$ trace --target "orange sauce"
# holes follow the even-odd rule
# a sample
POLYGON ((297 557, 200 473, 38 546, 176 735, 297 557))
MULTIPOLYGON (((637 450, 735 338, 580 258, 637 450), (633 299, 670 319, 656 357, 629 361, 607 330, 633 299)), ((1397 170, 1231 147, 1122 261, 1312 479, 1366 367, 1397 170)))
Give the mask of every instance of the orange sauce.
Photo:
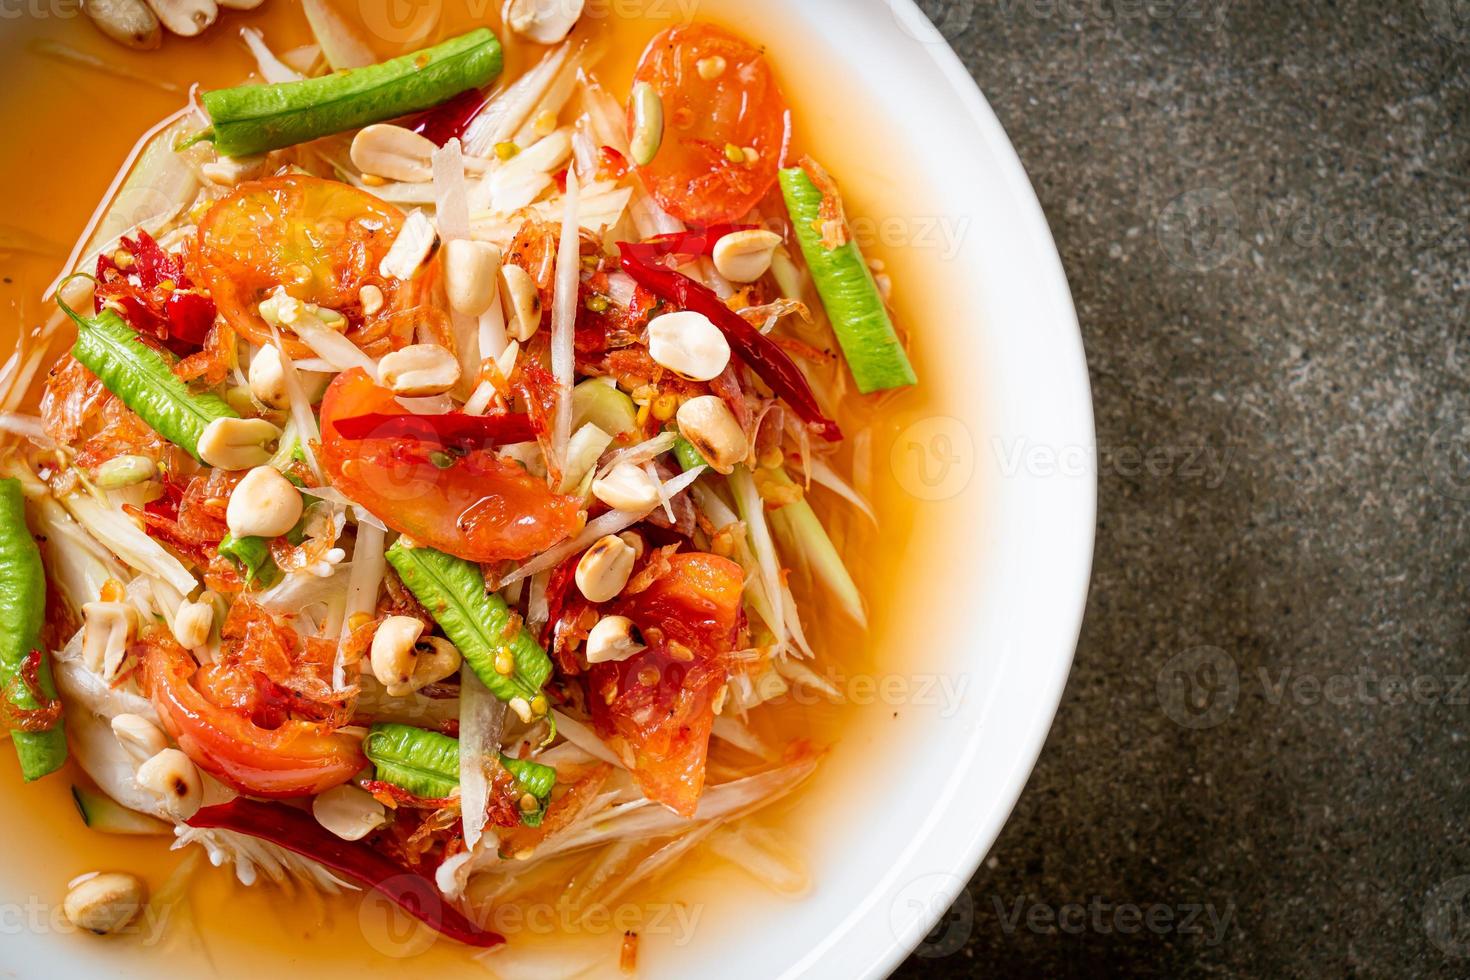
MULTIPOLYGON (((12 342, 53 313, 42 297, 131 146, 147 128, 182 105, 190 87, 237 85, 255 66, 236 36, 241 26, 259 27, 277 54, 312 42, 304 18, 293 2, 270 0, 259 11, 226 13, 202 39, 167 38, 160 52, 130 52, 106 40, 81 16, 9 20, 0 41, 0 131, 10 134, 0 155, 0 185, 8 196, 0 227, 0 330, 12 342), (81 66, 75 57, 99 59, 118 71, 81 66), (75 53, 73 60, 57 60, 62 48, 75 53)), ((238 886, 231 871, 207 866, 190 878, 189 899, 160 936, 116 943, 116 963, 143 963, 166 951, 168 968, 182 975, 241 974, 288 965, 316 976, 356 976, 392 964, 418 975, 463 965, 467 951, 449 942, 428 942, 400 919, 385 916, 381 903, 238 886)), ((812 498, 871 606, 870 630, 860 630, 821 595, 797 586, 819 671, 877 679, 921 658, 894 598, 903 592, 903 554, 936 529, 895 477, 888 450, 901 426, 930 414, 941 395, 925 388, 841 407, 838 418, 847 434, 870 432, 868 449, 844 449, 839 469, 856 455, 882 523, 882 533, 824 489, 812 498)), ((896 179, 901 159, 857 100, 845 99, 831 53, 782 27, 779 4, 700 2, 697 12, 765 44, 795 112, 796 138, 842 180, 850 215, 915 214, 914 188, 896 179)), ((7 802, 0 820, 0 858, 6 886, 58 903, 68 878, 96 868, 133 870, 158 889, 181 859, 166 840, 103 835, 84 828, 66 791, 80 776, 72 770, 23 788, 12 753, 0 746, 0 782, 7 802)), ((827 762, 861 770, 861 753, 892 739, 900 708, 855 692, 848 704, 812 699, 754 712, 752 726, 772 745, 783 746, 801 737, 837 747, 827 762)), ((779 901, 729 864, 695 851, 675 870, 626 894, 621 901, 642 910, 629 923, 646 931, 641 955, 656 956, 656 943, 689 939, 651 926, 652 910, 699 902, 706 920, 743 902, 779 901)), ((498 28, 497 4, 479 0, 449 0, 433 21, 397 22, 393 10, 432 11, 432 5, 365 0, 339 7, 363 12, 375 49, 383 56, 447 37, 479 22, 498 28)), ((821 770, 812 785, 757 816, 799 851, 821 856, 830 822, 853 820, 854 789, 827 789, 821 770)), ((629 4, 592 1, 587 6, 608 49, 596 73, 620 97, 626 94, 633 67, 647 40, 673 19, 610 16, 629 4)), ((862 242, 870 259, 882 259, 893 278, 899 320, 911 330, 937 311, 923 304, 943 280, 923 256, 879 238, 862 242)), ((516 77, 541 51, 507 41, 506 77, 516 77)), ((621 931, 607 924, 575 928, 607 946, 612 968, 621 931)), ((528 922, 511 938, 531 944, 556 940, 556 928, 528 922)), ((929 357, 918 343, 915 368, 924 380, 929 357)), ((686 5, 672 2, 642 6, 679 15, 686 5)))

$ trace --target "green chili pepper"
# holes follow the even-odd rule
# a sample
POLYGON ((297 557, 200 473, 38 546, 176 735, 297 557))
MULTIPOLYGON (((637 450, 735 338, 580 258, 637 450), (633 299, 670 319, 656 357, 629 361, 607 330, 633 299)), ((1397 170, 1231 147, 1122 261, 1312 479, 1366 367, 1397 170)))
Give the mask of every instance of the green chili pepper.
POLYGON ((552 790, 556 783, 556 773, 555 768, 529 760, 520 760, 501 754, 500 763, 515 777, 518 788, 522 794, 530 794, 538 801, 538 808, 531 811, 520 809, 521 823, 531 827, 538 827, 544 818, 552 790))
POLYGON ((917 380, 907 356, 897 336, 871 272, 855 240, 834 249, 827 249, 817 228, 824 195, 802 168, 781 169, 779 179, 797 239, 857 386, 863 394, 915 384, 917 380))
POLYGON ((428 548, 407 546, 401 538, 388 549, 386 557, 410 591, 430 613, 488 689, 502 702, 522 697, 537 715, 546 714, 546 701, 540 690, 552 674, 552 664, 544 651, 524 625, 510 637, 506 632, 512 616, 503 599, 486 591, 484 578, 477 564, 428 548), (497 652, 509 650, 511 673, 503 674, 496 670, 497 652))
MULTIPOLYGON (((250 85, 206 92, 201 100, 212 122, 212 138, 219 153, 233 157, 246 156, 288 146, 430 108, 462 92, 487 85, 500 74, 503 54, 498 39, 489 29, 481 28, 429 48, 378 64, 347 70, 323 77, 265 85, 250 85)), ((198 138, 211 138, 210 130, 198 138)))
POLYGON ((60 306, 76 324, 78 333, 72 355, 101 380, 105 387, 162 436, 199 459, 197 443, 205 428, 216 419, 239 416, 222 398, 210 393, 194 394, 173 372, 171 358, 143 342, 139 334, 130 328, 114 310, 106 309, 94 317, 82 317, 58 299, 60 306))
POLYGON ((268 588, 281 580, 282 572, 271 556, 267 539, 259 537, 236 538, 228 533, 217 546, 217 553, 235 562, 245 574, 247 585, 268 588))
POLYGON ((373 726, 363 744, 364 752, 375 767, 377 779, 395 784, 419 797, 437 799, 450 797, 459 786, 459 742, 455 739, 437 732, 400 724, 381 723, 373 726))
MULTIPOLYGON (((34 651, 40 651, 40 629, 45 615, 46 583, 39 551, 25 523, 23 494, 19 480, 0 479, 0 624, 0 694, 19 710, 35 710, 42 707, 21 671, 34 651)), ((11 730, 11 738, 19 759, 24 780, 32 781, 61 768, 68 751, 61 721, 51 728, 35 732, 11 730)), ((42 697, 53 701, 57 696, 48 660, 43 650, 35 681, 42 697)))

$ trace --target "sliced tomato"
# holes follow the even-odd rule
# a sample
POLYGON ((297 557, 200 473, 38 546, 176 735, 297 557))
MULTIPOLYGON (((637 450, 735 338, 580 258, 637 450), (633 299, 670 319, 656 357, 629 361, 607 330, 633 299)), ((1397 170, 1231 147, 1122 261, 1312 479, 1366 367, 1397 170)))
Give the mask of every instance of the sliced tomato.
POLYGON ((625 661, 592 665, 588 673, 588 698, 596 730, 617 749, 631 750, 633 774, 646 795, 688 818, 694 815, 703 787, 709 737, 714 720, 713 701, 727 678, 728 660, 739 626, 743 573, 738 563, 706 553, 684 553, 670 557, 671 570, 643 592, 616 601, 609 611, 630 618, 641 634, 648 648, 625 661))
POLYGON ((553 494, 544 481, 529 474, 523 467, 486 450, 448 452, 430 442, 383 438, 345 439, 335 424, 338 420, 370 415, 408 415, 389 390, 375 384, 360 368, 337 375, 322 401, 322 460, 334 486, 383 520, 385 524, 423 544, 472 561, 483 562, 523 558, 549 548, 576 531, 580 506, 578 498, 553 494))
POLYGON ((325 723, 286 719, 273 729, 259 726, 254 719, 262 714, 264 696, 255 678, 243 672, 199 667, 191 655, 167 636, 155 631, 139 639, 145 688, 167 730, 194 764, 242 793, 271 798, 286 798, 315 794, 346 782, 367 763, 358 740, 325 723))
MULTIPOLYGON (((664 137, 656 157, 636 170, 660 206, 679 219, 700 226, 735 220, 745 215, 770 190, 776 179, 789 128, 789 110, 762 51, 741 38, 707 23, 674 26, 652 39, 635 73, 635 82, 648 82, 663 99, 664 137), (723 58, 724 68, 716 77, 706 79, 699 69, 704 61, 707 73, 723 58), (754 150, 755 159, 745 159, 746 149, 754 150)), ((627 123, 631 134, 634 123, 631 105, 627 123)))
MULTIPOLYGON (((396 207, 345 183, 303 175, 283 175, 243 184, 213 206, 199 225, 199 267, 219 311, 237 332, 259 345, 271 342, 271 332, 258 313, 259 302, 281 285, 292 297, 342 313, 350 320, 347 336, 376 356, 402 345, 402 332, 382 329, 390 317, 417 304, 418 286, 380 275, 378 269, 402 226, 403 215, 396 207), (363 315, 359 294, 364 285, 375 285, 384 292, 385 304, 370 317, 363 315)), ((314 356, 309 347, 282 333, 287 353, 298 359, 314 356)))

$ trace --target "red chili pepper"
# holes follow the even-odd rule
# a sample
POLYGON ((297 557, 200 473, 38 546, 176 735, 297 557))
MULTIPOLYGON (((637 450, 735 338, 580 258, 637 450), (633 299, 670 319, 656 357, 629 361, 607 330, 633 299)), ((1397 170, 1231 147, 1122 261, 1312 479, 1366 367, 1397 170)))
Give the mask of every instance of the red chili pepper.
POLYGON ((142 289, 147 290, 155 289, 166 280, 173 282, 175 286, 186 288, 191 284, 183 270, 183 263, 167 254, 146 231, 140 229, 136 241, 122 237, 119 242, 135 260, 128 272, 138 277, 142 289))
POLYGON ((425 415, 372 413, 336 420, 331 423, 342 438, 350 440, 381 439, 405 440, 470 451, 536 439, 530 416, 523 414, 507 414, 479 416, 454 412, 440 415, 425 415))
POLYGON ((746 224, 716 224, 703 229, 654 236, 638 244, 638 248, 651 247, 656 255, 661 256, 672 254, 709 256, 713 254, 714 247, 720 238, 734 232, 753 229, 758 226, 746 224))
POLYGON ((99 255, 96 272, 95 308, 99 313, 104 305, 114 306, 134 329, 162 340, 175 353, 183 354, 204 344, 216 317, 216 306, 209 297, 193 291, 193 284, 186 272, 183 259, 169 254, 145 231, 140 230, 136 239, 122 238, 120 244, 133 260, 126 271, 119 268, 110 255, 99 255))
POLYGON ((405 124, 407 128, 429 139, 437 145, 442 146, 451 138, 463 139, 470 125, 489 102, 489 96, 484 90, 470 89, 437 106, 409 119, 405 124))
POLYGON ((198 293, 176 291, 171 294, 165 304, 165 310, 169 323, 169 337, 202 347, 215 320, 216 308, 212 300, 198 293))
POLYGON ((824 415, 806 378, 787 354, 772 340, 727 307, 713 291, 685 275, 657 264, 657 259, 673 251, 666 245, 619 243, 622 267, 639 285, 681 308, 704 314, 720 329, 736 353, 806 422, 814 426, 821 437, 829 441, 839 441, 843 436, 837 423, 824 415))
POLYGON ((196 828, 222 828, 259 838, 316 861, 358 885, 380 892, 403 910, 448 937, 475 947, 494 947, 504 942, 503 936, 478 926, 447 903, 440 895, 434 881, 390 860, 367 844, 345 841, 325 829, 307 812, 289 806, 238 797, 228 803, 200 809, 187 823, 196 828))
POLYGON ((628 160, 623 154, 612 147, 604 145, 599 149, 599 164, 597 175, 598 180, 618 180, 625 176, 629 169, 628 160))

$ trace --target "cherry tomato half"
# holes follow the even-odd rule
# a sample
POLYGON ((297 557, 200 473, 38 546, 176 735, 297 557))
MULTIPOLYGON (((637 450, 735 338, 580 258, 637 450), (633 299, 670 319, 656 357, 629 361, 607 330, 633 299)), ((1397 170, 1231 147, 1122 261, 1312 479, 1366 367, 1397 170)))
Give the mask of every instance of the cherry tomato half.
MULTIPOLYGON (((653 161, 636 169, 652 195, 665 210, 683 221, 700 226, 732 221, 746 215, 775 183, 789 128, 789 110, 762 52, 739 37, 710 24, 697 23, 672 27, 654 38, 645 51, 633 79, 650 84, 663 99, 664 133, 662 144, 653 161)), ((627 123, 631 134, 634 123, 631 106, 627 123)))
POLYGON ((514 462, 505 460, 490 451, 448 452, 432 443, 385 438, 345 439, 335 426, 337 420, 377 414, 399 416, 407 414, 388 389, 375 385, 361 368, 339 374, 329 387, 321 406, 323 463, 334 485, 396 530, 441 551, 476 562, 524 558, 550 547, 576 531, 580 506, 577 498, 553 494, 544 482, 514 462))
POLYGON ((241 792, 269 798, 286 798, 315 794, 346 782, 366 764, 358 739, 339 733, 327 724, 290 719, 271 730, 257 726, 246 710, 211 699, 211 693, 219 697, 217 678, 211 678, 184 649, 165 637, 152 642, 141 642, 144 686, 169 734, 196 765, 241 792))
MULTIPOLYGON (((351 324, 346 336, 373 353, 385 353, 401 344, 391 344, 376 352, 370 342, 387 334, 381 322, 416 302, 417 286, 379 275, 378 268, 401 228, 403 215, 396 207, 339 181, 292 174, 242 184, 210 209, 199 226, 199 266, 218 310, 238 333, 257 344, 271 343, 271 331, 258 314, 258 304, 278 286, 284 286, 289 296, 345 314, 351 324), (359 294, 364 285, 376 285, 385 295, 384 306, 370 317, 363 316, 359 294)), ((281 331, 286 352, 295 359, 315 356, 309 347, 281 331)))
POLYGON ((727 662, 738 629, 743 573, 738 563, 708 553, 683 553, 670 557, 671 570, 642 592, 615 602, 609 611, 634 621, 648 648, 621 662, 593 664, 588 673, 589 702, 598 732, 633 749, 633 775, 646 795, 687 817, 694 814, 703 787, 709 737, 714 719, 713 700, 727 677, 727 662))

